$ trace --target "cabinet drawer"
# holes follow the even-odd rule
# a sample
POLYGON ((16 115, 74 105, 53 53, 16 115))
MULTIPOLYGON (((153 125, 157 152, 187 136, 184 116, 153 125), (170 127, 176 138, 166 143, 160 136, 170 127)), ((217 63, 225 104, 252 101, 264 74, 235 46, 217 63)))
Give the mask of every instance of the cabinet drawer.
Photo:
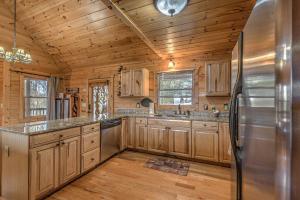
POLYGON ((147 124, 147 118, 136 118, 136 123, 139 124, 147 124))
POLYGON ((94 150, 86 153, 82 155, 82 172, 84 172, 94 167, 98 164, 99 164, 100 158, 100 148, 98 148, 94 150))
POLYGON ((59 133, 57 132, 50 132, 52 133, 38 134, 40 135, 30 136, 30 148, 33 148, 37 146, 53 142, 58 141, 59 141, 59 133))
POLYGON ((80 135, 80 129, 79 127, 77 128, 72 128, 59 131, 52 132, 48 133, 31 136, 30 137, 30 148, 32 148, 40 145, 47 144, 53 142, 61 140, 59 139, 64 139, 74 137, 80 135))
POLYGON ((87 125, 82 127, 82 134, 87 134, 87 133, 100 131, 100 123, 96 123, 96 124, 87 125))
POLYGON ((170 120, 154 119, 149 119, 148 122, 149 125, 157 125, 161 126, 170 127, 170 128, 175 127, 190 128, 191 126, 191 121, 185 120, 170 120))
POLYGON ((82 136, 82 152, 85 153, 96 148, 100 148, 100 134, 101 133, 96 132, 92 133, 86 134, 82 136))
POLYGON ((200 129, 204 131, 218 131, 218 122, 211 122, 197 121, 193 121, 192 124, 192 128, 195 129, 200 129))

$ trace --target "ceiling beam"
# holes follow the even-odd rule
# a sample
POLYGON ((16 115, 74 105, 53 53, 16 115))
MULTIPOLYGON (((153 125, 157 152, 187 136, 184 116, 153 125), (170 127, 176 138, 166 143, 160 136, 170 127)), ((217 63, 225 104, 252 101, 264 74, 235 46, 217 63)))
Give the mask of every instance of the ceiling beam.
POLYGON ((155 46, 151 41, 143 32, 134 22, 116 3, 111 0, 101 0, 107 7, 113 11, 116 16, 132 30, 136 33, 139 38, 143 41, 161 58, 166 58, 166 56, 160 52, 161 51, 157 48, 155 46))

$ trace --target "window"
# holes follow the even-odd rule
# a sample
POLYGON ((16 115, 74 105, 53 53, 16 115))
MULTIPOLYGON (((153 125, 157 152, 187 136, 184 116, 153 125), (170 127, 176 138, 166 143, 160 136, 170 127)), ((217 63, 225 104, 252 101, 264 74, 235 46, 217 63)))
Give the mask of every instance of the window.
POLYGON ((193 87, 193 71, 179 71, 181 72, 176 72, 160 73, 158 76, 158 83, 159 87, 158 96, 158 101, 160 105, 192 105, 193 87))
POLYGON ((47 95, 48 91, 48 84, 47 80, 34 78, 26 77, 24 79, 24 114, 25 118, 32 117, 42 116, 46 116, 47 114, 47 103, 48 99, 47 95))

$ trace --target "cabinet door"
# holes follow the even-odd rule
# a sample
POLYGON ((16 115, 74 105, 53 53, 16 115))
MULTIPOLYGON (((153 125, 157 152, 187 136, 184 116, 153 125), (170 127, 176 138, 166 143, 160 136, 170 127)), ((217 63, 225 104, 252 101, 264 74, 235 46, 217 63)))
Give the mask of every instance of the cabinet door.
POLYGON ((219 145, 219 156, 220 162, 225 163, 231 163, 231 145, 229 129, 229 124, 227 123, 220 123, 220 127, 219 138, 220 138, 219 145))
POLYGON ((131 148, 135 148, 135 130, 136 126, 135 119, 134 117, 130 117, 129 119, 128 117, 128 124, 127 122, 128 127, 127 132, 127 147, 131 148))
POLYGON ((132 71, 132 91, 131 91, 133 96, 149 96, 149 71, 146 69, 138 69, 132 71))
POLYGON ((121 96, 131 96, 132 93, 131 88, 132 80, 131 71, 122 71, 121 74, 121 96))
POLYGON ((136 128, 135 133, 136 137, 134 138, 136 138, 135 143, 136 141, 136 148, 138 149, 142 149, 147 150, 148 142, 147 143, 148 138, 148 134, 147 125, 143 124, 136 124, 136 128))
POLYGON ((159 126, 152 125, 148 126, 148 150, 151 151, 164 153, 168 152, 169 148, 169 132, 167 128, 162 126, 159 126))
POLYGON ((206 63, 207 80, 206 83, 206 91, 208 96, 229 96, 230 94, 230 66, 229 62, 214 62, 210 63, 206 63))
POLYGON ((190 128, 186 128, 172 127, 169 132, 169 153, 175 155, 187 157, 191 157, 191 130, 190 128))
POLYGON ((217 131, 214 132, 204 131, 200 129, 193 129, 192 138, 193 138, 192 157, 198 159, 212 161, 218 161, 218 135, 217 131))
POLYGON ((31 157, 30 166, 31 173, 30 178, 30 199, 36 199, 46 194, 55 189, 58 185, 58 177, 59 179, 58 170, 58 166, 59 150, 58 143, 56 144, 47 145, 37 148, 30 150, 31 157))
POLYGON ((60 149, 60 182, 61 184, 65 183, 80 174, 80 137, 76 137, 70 139, 64 140, 61 142, 60 149))
POLYGON ((121 151, 127 148, 127 142, 128 126, 128 118, 122 118, 122 125, 120 143, 120 149, 121 151))

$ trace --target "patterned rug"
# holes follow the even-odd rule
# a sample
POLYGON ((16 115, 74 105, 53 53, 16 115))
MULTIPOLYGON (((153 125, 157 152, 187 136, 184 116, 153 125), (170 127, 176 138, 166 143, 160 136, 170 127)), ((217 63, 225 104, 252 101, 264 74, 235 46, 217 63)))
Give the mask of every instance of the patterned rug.
POLYGON ((145 164, 145 167, 161 171, 175 174, 183 176, 187 176, 189 169, 190 164, 189 163, 185 163, 180 161, 174 160, 167 158, 151 158, 153 159, 149 159, 145 164))

